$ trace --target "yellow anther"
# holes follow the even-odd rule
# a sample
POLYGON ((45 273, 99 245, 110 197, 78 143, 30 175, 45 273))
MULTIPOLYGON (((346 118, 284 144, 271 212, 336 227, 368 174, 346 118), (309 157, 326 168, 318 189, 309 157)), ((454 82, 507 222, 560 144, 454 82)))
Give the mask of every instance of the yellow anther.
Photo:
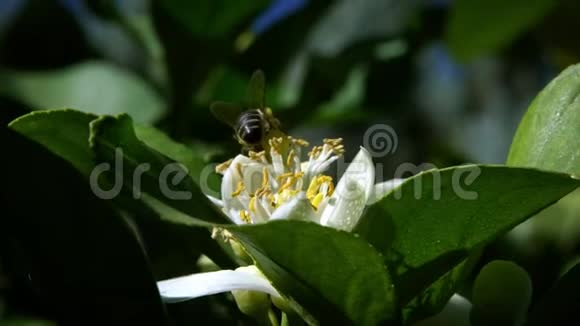
POLYGON ((334 187, 331 176, 321 175, 314 178, 311 182, 307 190, 307 197, 312 203, 318 195, 322 195, 320 189, 322 185, 326 184, 328 188, 327 195, 328 197, 334 191, 334 187))
POLYGON ((244 210, 241 210, 239 214, 242 221, 248 224, 251 224, 252 222, 252 221, 248 212, 249 211, 244 210))
POLYGON ((292 166, 295 155, 295 153, 293 149, 291 149, 288 154, 286 162, 286 166, 288 167, 292 166))
POLYGON ((328 187, 327 194, 325 195, 330 196, 333 194, 335 187, 334 189, 334 184, 331 179, 331 181, 327 183, 328 187))
POLYGON ((320 183, 318 181, 318 176, 311 181, 309 186, 307 190, 307 198, 311 199, 312 198, 318 193, 320 187, 320 183))
POLYGON ((243 190, 244 192, 245 188, 245 187, 242 181, 239 181, 237 185, 236 189, 232 194, 231 193, 232 197, 236 197, 240 195, 243 190))
POLYGON ((249 202, 249 205, 248 205, 250 212, 254 212, 255 214, 256 210, 255 205, 256 205, 255 200, 256 202, 256 196, 252 196, 249 202))
POLYGON ((254 195, 256 197, 260 197, 271 194, 272 192, 270 187, 269 185, 265 187, 262 187, 257 190, 256 191, 254 195))
POLYGON ((270 192, 267 196, 269 202, 272 207, 276 207, 276 200, 275 196, 271 193, 270 192))
POLYGON ((257 161, 262 162, 265 157, 265 152, 263 151, 257 152, 251 151, 250 150, 248 154, 250 158, 251 159, 257 161))
POLYGON ((279 183, 281 183, 286 179, 291 177, 295 174, 292 172, 286 172, 288 173, 284 173, 277 176, 277 178, 276 178, 279 183))
POLYGON ((279 191, 277 195, 272 198, 274 198, 273 205, 274 207, 278 207, 285 203, 296 196, 299 192, 299 190, 288 189, 284 189, 284 190, 279 191))
POLYGON ((266 188, 269 184, 269 176, 268 171, 266 167, 264 167, 262 173, 262 188, 266 188))
POLYGON ((234 159, 229 159, 229 160, 220 164, 216 166, 215 171, 222 174, 228 169, 231 164, 233 160, 234 159))
POLYGON ((293 144, 303 147, 305 147, 309 146, 309 145, 308 141, 304 140, 305 139, 295 138, 289 137, 293 144))
POLYGON ((293 176, 291 176, 287 178, 285 183, 282 185, 278 191, 278 193, 280 193, 285 190, 291 188, 294 183, 295 183, 297 179, 293 176))
POLYGON ((323 139, 323 143, 331 148, 334 154, 339 155, 343 154, 344 152, 344 146, 342 143, 343 138, 337 138, 335 139, 323 139))
POLYGON ((239 163, 237 163, 235 167, 237 172, 238 172, 239 176, 243 176, 242 171, 242 165, 239 163))
POLYGON ((310 199, 311 204, 316 211, 317 209, 324 197, 322 193, 318 193, 314 198, 310 199))
POLYGON ((337 146, 341 144, 343 139, 342 138, 338 138, 334 139, 325 138, 324 140, 323 138, 323 143, 326 144, 333 146, 337 146))
POLYGON ((309 153, 308 152, 309 157, 315 158, 319 156, 322 151, 322 146, 314 146, 309 153))
POLYGON ((304 176, 304 172, 299 172, 297 173, 285 173, 285 174, 280 176, 280 177, 284 177, 286 180, 279 189, 277 193, 280 193, 285 190, 287 190, 296 184, 298 180, 299 180, 304 176))
POLYGON ((269 144, 272 150, 280 154, 283 141, 283 138, 281 137, 276 137, 269 139, 269 144))

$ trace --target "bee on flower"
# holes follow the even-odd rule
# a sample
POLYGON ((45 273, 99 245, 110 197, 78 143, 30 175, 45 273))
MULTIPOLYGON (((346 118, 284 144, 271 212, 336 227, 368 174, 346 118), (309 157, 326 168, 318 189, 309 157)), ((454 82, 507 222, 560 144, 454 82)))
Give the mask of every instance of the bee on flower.
MULTIPOLYGON (((395 179, 375 185, 375 170, 370 153, 362 146, 337 183, 327 173, 329 167, 343 156, 345 149, 341 138, 322 140, 321 144, 310 147, 307 141, 289 136, 280 130, 280 124, 264 103, 264 80, 262 72, 254 73, 250 85, 250 99, 246 107, 222 102, 212 105, 212 111, 218 119, 229 124, 234 129, 235 137, 242 146, 242 153, 216 167, 216 171, 223 176, 221 184, 221 198, 208 197, 235 224, 254 224, 286 219, 308 221, 346 231, 352 231, 362 215, 366 206, 382 198, 395 187, 401 184, 403 180, 395 179)), ((264 296, 281 297, 278 292, 254 265, 237 269, 194 274, 157 283, 162 297, 168 302, 187 300, 201 296, 230 291, 238 296, 240 291, 259 292, 264 296)))

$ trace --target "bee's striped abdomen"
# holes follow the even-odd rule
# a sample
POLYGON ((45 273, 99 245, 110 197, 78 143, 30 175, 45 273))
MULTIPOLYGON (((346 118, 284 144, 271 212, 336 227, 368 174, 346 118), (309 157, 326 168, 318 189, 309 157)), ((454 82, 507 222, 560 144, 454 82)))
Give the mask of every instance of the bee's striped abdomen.
POLYGON ((236 128, 236 134, 239 138, 245 142, 250 145, 254 145, 259 144, 262 138, 263 134, 263 117, 262 113, 258 110, 249 110, 240 115, 236 128))

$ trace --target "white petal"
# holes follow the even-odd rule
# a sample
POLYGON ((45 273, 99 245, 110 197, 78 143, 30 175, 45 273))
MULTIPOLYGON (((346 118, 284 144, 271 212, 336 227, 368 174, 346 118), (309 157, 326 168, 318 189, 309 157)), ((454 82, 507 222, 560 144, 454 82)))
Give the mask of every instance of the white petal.
POLYGON ((223 201, 214 197, 207 195, 206 196, 213 204, 219 208, 223 208, 224 206, 223 201))
POLYGON ((243 165, 243 181, 245 186, 248 193, 253 193, 262 186, 263 173, 263 169, 265 165, 254 161, 254 162, 247 164, 243 165))
POLYGON ((233 208, 242 209, 243 207, 239 202, 237 198, 232 198, 232 193, 235 191, 239 181, 242 181, 242 176, 238 172, 237 167, 238 163, 243 165, 252 162, 249 158, 243 155, 237 155, 231 163, 227 170, 226 170, 222 179, 221 186, 221 193, 223 204, 225 209, 228 210, 233 207, 233 208))
POLYGON ((190 275, 157 282, 159 291, 163 300, 170 303, 184 301, 198 297, 237 290, 247 290, 263 292, 276 296, 280 296, 275 288, 263 277, 242 269, 234 270, 223 270, 214 272, 200 273, 190 275))
POLYGON ((226 216, 227 214, 230 218, 233 223, 240 225, 248 224, 242 220, 240 214, 240 209, 231 208, 230 210, 226 211, 226 216))
POLYGON ((343 175, 338 183, 336 188, 321 216, 321 224, 343 230, 350 231, 355 226, 363 212, 367 202, 371 196, 374 187, 375 169, 370 155, 367 150, 362 147, 343 175))
POLYGON ((391 180, 379 183, 374 186, 374 190, 369 199, 368 204, 369 205, 373 204, 377 202, 387 195, 390 191, 402 184, 406 180, 401 178, 396 178, 391 180))
POLYGON ((290 218, 294 220, 300 220, 315 221, 315 213, 304 192, 301 192, 293 198, 276 209, 271 216, 270 220, 288 219, 290 218))
POLYGON ((250 212, 254 218, 253 221, 255 223, 264 223, 268 221, 269 219, 270 214, 266 209, 264 206, 263 202, 264 201, 259 198, 254 201, 254 210, 250 212))

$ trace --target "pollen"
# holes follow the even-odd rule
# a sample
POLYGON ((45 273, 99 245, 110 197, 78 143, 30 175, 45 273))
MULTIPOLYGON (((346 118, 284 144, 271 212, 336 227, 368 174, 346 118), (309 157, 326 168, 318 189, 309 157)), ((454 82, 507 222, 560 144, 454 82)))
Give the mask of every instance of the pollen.
POLYGON ((299 192, 299 190, 287 189, 282 189, 284 190, 280 190, 277 194, 273 196, 273 207, 278 207, 287 202, 296 196, 299 192))
POLYGON ((268 186, 264 187, 262 187, 257 190, 254 195, 254 197, 259 197, 268 196, 272 194, 272 191, 270 187, 268 186))
POLYGON ((292 166, 293 161, 295 156, 295 153, 293 149, 291 149, 288 154, 286 162, 286 166, 288 167, 292 166))
POLYGON ((231 164, 233 160, 234 159, 230 159, 222 163, 217 165, 215 169, 216 173, 224 174, 227 169, 228 169, 231 164))
POLYGON ((256 205, 255 200, 256 202, 256 196, 252 196, 249 202, 248 209, 249 207, 250 212, 251 212, 255 213, 256 211, 256 205))
POLYGON ((324 199, 324 195, 321 193, 319 193, 310 200, 310 202, 313 208, 316 210, 318 209, 318 207, 323 199, 324 199))
POLYGON ((281 137, 274 137, 269 140, 269 144, 272 150, 274 150, 276 153, 281 154, 281 150, 283 141, 283 138, 281 137))
POLYGON ((236 189, 231 195, 232 197, 236 197, 240 195, 245 189, 244 183, 241 181, 239 181, 237 185, 236 189))
POLYGON ((314 159, 315 159, 319 156, 323 149, 323 147, 321 146, 314 146, 308 154, 308 156, 314 159))
POLYGON ((254 151, 249 151, 248 156, 249 154, 250 159, 260 162, 264 162, 266 157, 265 155, 265 151, 256 152, 254 151))
POLYGON ((309 142, 303 139, 297 138, 289 137, 290 140, 293 144, 298 146, 305 147, 309 146, 309 142))
POLYGON ((295 174, 291 172, 287 172, 277 176, 276 179, 278 182, 283 184, 285 180, 293 176, 295 174))
POLYGON ((323 143, 331 148, 334 154, 339 155, 343 154, 345 150, 344 151, 344 146, 342 143, 343 139, 341 138, 332 139, 326 138, 327 139, 323 139, 323 143))
POLYGON ((280 192, 279 193, 283 191, 291 188, 304 176, 304 172, 292 173, 291 172, 283 175, 282 175, 284 178, 280 180, 285 180, 285 181, 280 188, 278 192, 280 192))
POLYGON ((243 210, 242 209, 239 213, 242 221, 248 224, 251 224, 252 222, 252 221, 248 212, 249 211, 243 210))
MULTIPOLYGON (((264 151, 249 151, 245 160, 229 160, 215 167, 217 172, 223 173, 230 171, 234 187, 224 187, 235 200, 229 201, 237 206, 230 207, 229 213, 235 210, 233 219, 244 224, 259 223, 269 220, 276 210, 283 205, 290 202, 299 196, 305 196, 317 215, 321 215, 336 188, 331 177, 324 174, 324 171, 344 153, 343 138, 329 139, 324 139, 322 144, 318 146, 310 146, 307 141, 289 136, 282 137, 272 137, 268 139, 269 148, 264 151), (301 161, 301 154, 305 147, 309 147, 309 158, 305 161, 301 161)), ((226 192, 223 197, 229 197, 226 192)))
POLYGON ((238 162, 235 166, 236 170, 237 171, 239 176, 240 176, 244 175, 242 173, 242 165, 239 163, 238 162))
POLYGON ((334 190, 334 186, 331 176, 321 175, 316 177, 311 181, 306 193, 307 198, 315 209, 317 209, 323 199, 330 196, 334 190), (324 192, 323 188, 326 188, 324 192))

